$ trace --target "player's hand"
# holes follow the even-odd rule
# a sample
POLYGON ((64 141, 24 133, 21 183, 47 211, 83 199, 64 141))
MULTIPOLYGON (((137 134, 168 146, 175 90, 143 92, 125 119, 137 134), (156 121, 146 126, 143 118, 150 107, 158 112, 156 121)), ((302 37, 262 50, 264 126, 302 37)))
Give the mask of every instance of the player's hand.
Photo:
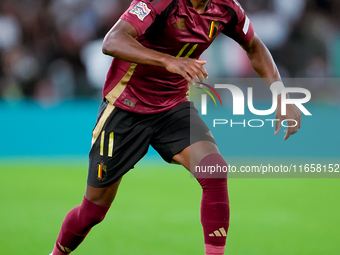
POLYGON ((201 81, 202 82, 203 82, 203 78, 207 79, 209 77, 208 76, 207 72, 203 66, 206 62, 207 61, 188 58, 187 57, 179 58, 177 58, 173 57, 166 62, 165 68, 170 72, 178 74, 184 77, 189 83, 191 79, 193 79, 197 82, 201 81))
MULTIPOLYGON (((281 95, 278 96, 277 108, 275 118, 276 119, 280 121, 276 121, 275 129, 274 134, 276 135, 280 132, 281 122, 284 120, 291 119, 289 120, 294 120, 297 122, 291 121, 287 121, 287 126, 288 126, 287 130, 283 131, 285 132, 284 140, 287 140, 291 135, 296 133, 301 126, 301 120, 302 116, 301 112, 296 106, 291 104, 287 104, 286 113, 286 115, 282 115, 281 110, 281 95), (294 125, 297 123, 296 127, 294 125)), ((285 98, 289 98, 288 93, 285 98)))

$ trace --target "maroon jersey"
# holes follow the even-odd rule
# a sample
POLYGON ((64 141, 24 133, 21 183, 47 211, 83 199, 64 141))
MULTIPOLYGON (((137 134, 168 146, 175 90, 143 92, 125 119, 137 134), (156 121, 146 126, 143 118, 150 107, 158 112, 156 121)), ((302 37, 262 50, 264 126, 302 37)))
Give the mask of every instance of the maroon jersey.
MULTIPOLYGON (((188 57, 198 59, 205 49, 209 47, 218 34, 223 33, 241 44, 247 43, 252 39, 254 32, 252 25, 237 0, 210 0, 204 13, 198 14, 191 5, 189 0, 134 0, 127 11, 120 18, 129 22, 135 27, 138 33, 136 40, 146 47, 161 52, 177 57, 188 57)), ((188 90, 188 83, 182 76, 169 72, 162 67, 131 63, 117 59, 113 59, 104 86, 103 94, 109 102, 120 108, 137 113, 155 113, 169 110, 182 102, 187 101, 186 94, 188 90)))

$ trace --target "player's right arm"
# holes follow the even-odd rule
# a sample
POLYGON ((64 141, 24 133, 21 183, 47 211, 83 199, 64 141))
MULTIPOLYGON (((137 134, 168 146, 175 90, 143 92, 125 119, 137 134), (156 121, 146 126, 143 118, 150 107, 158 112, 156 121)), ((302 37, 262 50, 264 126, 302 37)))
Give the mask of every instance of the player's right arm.
POLYGON ((203 66, 206 62, 206 61, 187 58, 179 58, 150 49, 145 47, 135 39, 138 35, 137 29, 132 24, 127 21, 120 19, 105 36, 103 44, 103 53, 122 60, 133 63, 151 65, 164 67, 170 72, 178 74, 184 77, 188 82, 192 78, 197 79, 207 78, 207 72, 203 66))

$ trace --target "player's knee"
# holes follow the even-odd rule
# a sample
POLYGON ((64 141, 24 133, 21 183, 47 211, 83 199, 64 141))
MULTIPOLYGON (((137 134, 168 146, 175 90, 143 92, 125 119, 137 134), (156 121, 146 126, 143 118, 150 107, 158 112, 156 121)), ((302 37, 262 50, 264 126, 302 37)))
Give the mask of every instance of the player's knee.
POLYGON ((109 209, 109 206, 102 206, 94 203, 88 200, 84 197, 84 199, 80 207, 79 216, 80 217, 81 217, 83 221, 87 223, 87 225, 92 227, 93 226, 101 222, 105 218, 106 214, 109 209))
MULTIPOLYGON (((197 166, 195 166, 194 175, 197 179, 226 179, 227 177, 228 169, 228 165, 227 164, 221 155, 217 153, 213 153, 206 156, 201 160, 197 166)), ((222 183, 225 181, 219 181, 222 183)))
POLYGON ((202 189, 219 190, 227 190, 227 179, 225 178, 197 178, 198 181, 202 188, 202 189))
POLYGON ((83 213, 79 216, 82 217, 85 222, 87 222, 90 227, 94 226, 102 222, 106 215, 106 212, 105 214, 83 213))

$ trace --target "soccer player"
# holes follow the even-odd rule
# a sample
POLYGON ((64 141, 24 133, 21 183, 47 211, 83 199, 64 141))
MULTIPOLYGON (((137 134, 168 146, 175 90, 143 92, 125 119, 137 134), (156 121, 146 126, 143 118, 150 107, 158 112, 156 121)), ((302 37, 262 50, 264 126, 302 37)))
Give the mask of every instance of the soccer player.
MULTIPOLYGON (((104 99, 100 108, 96 125, 93 131, 92 146, 89 156, 89 168, 87 186, 83 202, 68 213, 63 223, 53 251, 53 255, 69 254, 82 242, 92 227, 103 220, 115 196, 123 175, 131 169, 147 152, 149 145, 153 146, 167 163, 175 162, 181 164, 188 170, 193 170, 195 166, 204 167, 215 165, 227 168, 227 163, 220 155, 214 139, 192 103, 188 101, 186 96, 191 79, 198 81, 209 77, 204 67, 206 61, 198 59, 202 53, 220 33, 231 37, 243 47, 247 54, 253 67, 272 89, 279 90, 283 87, 278 70, 268 50, 255 33, 251 24, 240 4, 235 0, 133 0, 129 8, 107 34, 103 44, 103 52, 114 57, 105 82, 103 92, 104 99)), ((229 224, 229 206, 226 174, 207 178, 199 173, 196 177, 203 190, 201 205, 201 221, 203 228, 206 255, 223 255, 229 224)), ((299 130, 301 113, 294 105, 288 105, 286 117, 280 114, 280 95, 275 119, 295 119, 299 126, 287 128, 284 140, 299 130)), ((280 121, 275 128, 275 134, 279 133, 280 121)))

